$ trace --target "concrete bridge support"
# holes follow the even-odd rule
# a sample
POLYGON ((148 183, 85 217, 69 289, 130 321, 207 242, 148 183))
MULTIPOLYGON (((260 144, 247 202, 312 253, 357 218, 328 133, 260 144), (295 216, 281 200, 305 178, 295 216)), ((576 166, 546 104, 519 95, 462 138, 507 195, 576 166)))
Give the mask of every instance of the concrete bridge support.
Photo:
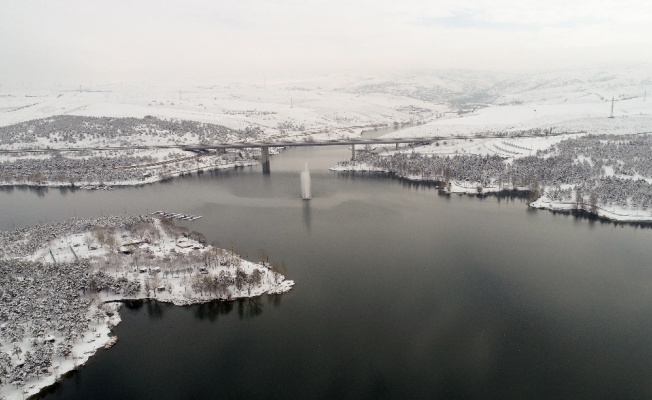
POLYGON ((354 161, 356 157, 355 144, 351 144, 352 153, 351 158, 352 161, 354 161))
POLYGON ((263 174, 270 174, 270 168, 269 151, 269 147, 265 146, 261 147, 261 162, 263 170, 263 174))

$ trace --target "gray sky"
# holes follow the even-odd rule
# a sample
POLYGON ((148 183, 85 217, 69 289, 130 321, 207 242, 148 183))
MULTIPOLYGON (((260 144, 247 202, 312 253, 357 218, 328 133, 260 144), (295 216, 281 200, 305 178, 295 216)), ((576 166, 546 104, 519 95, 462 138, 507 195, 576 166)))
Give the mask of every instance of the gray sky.
POLYGON ((304 74, 346 71, 459 68, 470 69, 551 69, 598 64, 651 62, 652 58, 652 0, 601 1, 597 0, 503 0, 357 1, 189 0, 181 1, 159 0, 1 0, 0 5, 0 84, 7 86, 30 82, 37 84, 66 83, 98 83, 128 81, 203 80, 228 75, 252 76, 299 73, 304 74))

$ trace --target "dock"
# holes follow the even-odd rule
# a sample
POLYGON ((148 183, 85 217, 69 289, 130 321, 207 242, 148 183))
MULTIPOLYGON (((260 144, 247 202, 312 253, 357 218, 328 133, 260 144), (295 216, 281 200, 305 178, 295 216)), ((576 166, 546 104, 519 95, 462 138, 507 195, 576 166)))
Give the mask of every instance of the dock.
POLYGON ((168 219, 176 219, 189 221, 193 221, 202 218, 202 216, 200 216, 189 214, 174 213, 163 211, 156 211, 149 214, 153 215, 157 215, 168 219))

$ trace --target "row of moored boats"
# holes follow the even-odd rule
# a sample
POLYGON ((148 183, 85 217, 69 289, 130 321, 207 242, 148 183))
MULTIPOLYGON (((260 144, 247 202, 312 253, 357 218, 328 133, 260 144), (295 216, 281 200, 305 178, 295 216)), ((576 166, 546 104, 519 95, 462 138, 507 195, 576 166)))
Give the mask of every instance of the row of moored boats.
POLYGON ((202 216, 198 216, 190 214, 170 213, 171 212, 160 211, 156 211, 150 214, 154 215, 158 215, 169 219, 178 219, 182 220, 193 221, 202 218, 202 216))

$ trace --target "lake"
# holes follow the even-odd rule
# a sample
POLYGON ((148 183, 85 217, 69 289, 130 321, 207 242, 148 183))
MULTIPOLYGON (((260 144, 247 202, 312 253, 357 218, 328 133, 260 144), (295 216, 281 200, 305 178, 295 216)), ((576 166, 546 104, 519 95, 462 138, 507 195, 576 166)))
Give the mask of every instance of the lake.
POLYGON ((359 399, 484 399, 488 398, 585 399, 639 399, 652 397, 652 293, 651 230, 588 220, 528 208, 522 198, 443 196, 433 186, 412 184, 381 174, 337 174, 327 168, 351 155, 347 147, 290 149, 272 158, 271 175, 263 175, 260 167, 192 175, 157 184, 106 191, 11 189, 0 190, 2 230, 75 217, 152 212, 158 210, 203 215, 201 220, 179 223, 254 260, 264 252, 298 284, 286 295, 182 308, 148 301, 122 308, 123 322, 114 330, 120 341, 111 349, 102 350, 78 371, 43 395, 43 399, 204 399, 208 398, 359 399), (300 200, 299 172, 307 162, 311 171, 313 201, 300 200))

